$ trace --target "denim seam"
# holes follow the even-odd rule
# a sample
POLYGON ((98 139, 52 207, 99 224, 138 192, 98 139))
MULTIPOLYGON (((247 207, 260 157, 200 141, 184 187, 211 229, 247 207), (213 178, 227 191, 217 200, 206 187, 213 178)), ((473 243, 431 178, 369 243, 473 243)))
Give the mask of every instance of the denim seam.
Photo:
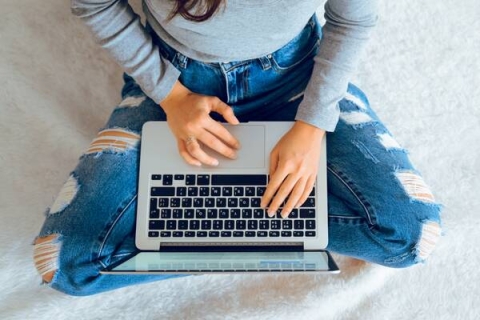
POLYGON ((103 262, 101 262, 100 258, 104 248, 106 242, 111 232, 119 220, 123 216, 125 212, 131 205, 135 200, 137 197, 136 193, 130 200, 113 222, 105 235, 103 240, 99 248, 98 253, 96 259, 98 261, 103 265, 103 262))
POLYGON ((275 58, 274 54, 272 54, 270 59, 271 59, 273 67, 273 69, 279 72, 286 72, 304 62, 311 54, 311 53, 319 47, 319 46, 320 41, 318 37, 311 49, 300 59, 296 62, 291 65, 285 67, 281 67, 277 62, 275 58))
POLYGON ((337 173, 329 166, 327 166, 328 171, 330 171, 333 175, 337 177, 341 183, 345 185, 347 188, 357 200, 361 205, 363 207, 366 214, 368 218, 368 220, 371 226, 374 226, 375 224, 368 209, 361 200, 359 196, 356 193, 342 177, 337 173))

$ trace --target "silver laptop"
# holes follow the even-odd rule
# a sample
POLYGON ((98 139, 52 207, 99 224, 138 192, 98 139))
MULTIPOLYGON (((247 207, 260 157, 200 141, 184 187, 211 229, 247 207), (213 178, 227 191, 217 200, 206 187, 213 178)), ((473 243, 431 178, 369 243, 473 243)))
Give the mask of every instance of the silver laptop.
POLYGON ((249 122, 233 126, 225 123, 226 128, 239 140, 242 147, 237 151, 237 159, 231 161, 203 145, 204 151, 220 160, 217 167, 197 167, 187 164, 179 154, 176 141, 166 122, 148 122, 143 126, 141 148, 136 225, 136 246, 140 251, 101 271, 110 274, 143 274, 148 273, 171 274, 191 274, 267 272, 338 273, 339 269, 326 249, 328 241, 326 163, 326 139, 322 140, 319 170, 314 190, 303 206, 292 211, 287 219, 280 218, 280 211, 272 218, 268 217, 265 209, 260 208, 260 201, 268 181, 269 163, 269 154, 277 142, 292 126, 294 122, 249 122))

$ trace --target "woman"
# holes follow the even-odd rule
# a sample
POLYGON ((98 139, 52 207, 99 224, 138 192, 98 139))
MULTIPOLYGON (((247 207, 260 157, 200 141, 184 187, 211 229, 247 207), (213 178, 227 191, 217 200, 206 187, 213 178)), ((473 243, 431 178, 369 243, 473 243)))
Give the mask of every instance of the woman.
POLYGON ((370 107, 364 94, 348 82, 377 19, 375 0, 328 0, 325 5, 326 24, 321 29, 314 13, 324 1, 188 0, 144 0, 143 7, 148 21, 145 28, 126 1, 72 0, 72 12, 83 20, 92 31, 100 45, 108 51, 124 70, 123 100, 113 112, 108 122, 82 157, 47 214, 46 221, 35 243, 34 258, 36 266, 44 281, 56 289, 72 295, 88 295, 137 283, 172 278, 176 276, 118 276, 100 275, 99 270, 135 251, 134 232, 139 146, 142 124, 150 120, 167 121, 178 142, 179 153, 191 165, 215 166, 219 161, 203 152, 200 142, 230 158, 235 158, 239 142, 226 131, 220 122, 296 120, 293 126, 279 141, 271 152, 270 171, 271 179, 260 204, 272 215, 288 196, 288 200, 281 211, 282 217, 288 219, 289 212, 303 203, 312 189, 320 153, 318 146, 324 135, 328 135, 328 162, 329 250, 390 267, 406 267, 425 260, 432 251, 440 235, 440 207, 403 150, 393 138, 370 107))

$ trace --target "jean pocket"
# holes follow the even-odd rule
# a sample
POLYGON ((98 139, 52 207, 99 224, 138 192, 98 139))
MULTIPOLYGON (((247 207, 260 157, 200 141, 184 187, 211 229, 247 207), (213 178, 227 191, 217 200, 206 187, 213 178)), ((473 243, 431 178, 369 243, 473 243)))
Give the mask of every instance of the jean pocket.
POLYGON ((310 20, 306 27, 297 36, 284 46, 278 50, 272 53, 269 57, 272 60, 274 69, 279 72, 287 72, 303 62, 309 58, 313 58, 318 51, 319 43, 319 36, 316 30, 315 23, 310 20))

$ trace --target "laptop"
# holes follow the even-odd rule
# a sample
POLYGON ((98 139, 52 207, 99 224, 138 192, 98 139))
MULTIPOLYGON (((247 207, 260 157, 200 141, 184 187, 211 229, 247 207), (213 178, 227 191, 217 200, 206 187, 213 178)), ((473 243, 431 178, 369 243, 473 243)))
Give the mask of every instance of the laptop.
POLYGON ((135 242, 139 251, 101 271, 105 274, 211 274, 268 272, 279 273, 340 273, 339 269, 326 248, 328 239, 326 164, 326 137, 321 144, 321 157, 315 187, 308 199, 299 209, 294 209, 286 219, 281 218, 279 209, 275 217, 269 218, 265 209, 260 208, 260 201, 269 179, 269 154, 277 142, 292 126, 294 122, 248 122, 235 125, 224 124, 228 131, 240 141, 241 146, 235 160, 229 159, 204 146, 205 151, 219 160, 219 165, 215 167, 206 166, 198 167, 187 164, 179 154, 176 141, 166 122, 146 122, 143 127, 141 147, 135 242))

